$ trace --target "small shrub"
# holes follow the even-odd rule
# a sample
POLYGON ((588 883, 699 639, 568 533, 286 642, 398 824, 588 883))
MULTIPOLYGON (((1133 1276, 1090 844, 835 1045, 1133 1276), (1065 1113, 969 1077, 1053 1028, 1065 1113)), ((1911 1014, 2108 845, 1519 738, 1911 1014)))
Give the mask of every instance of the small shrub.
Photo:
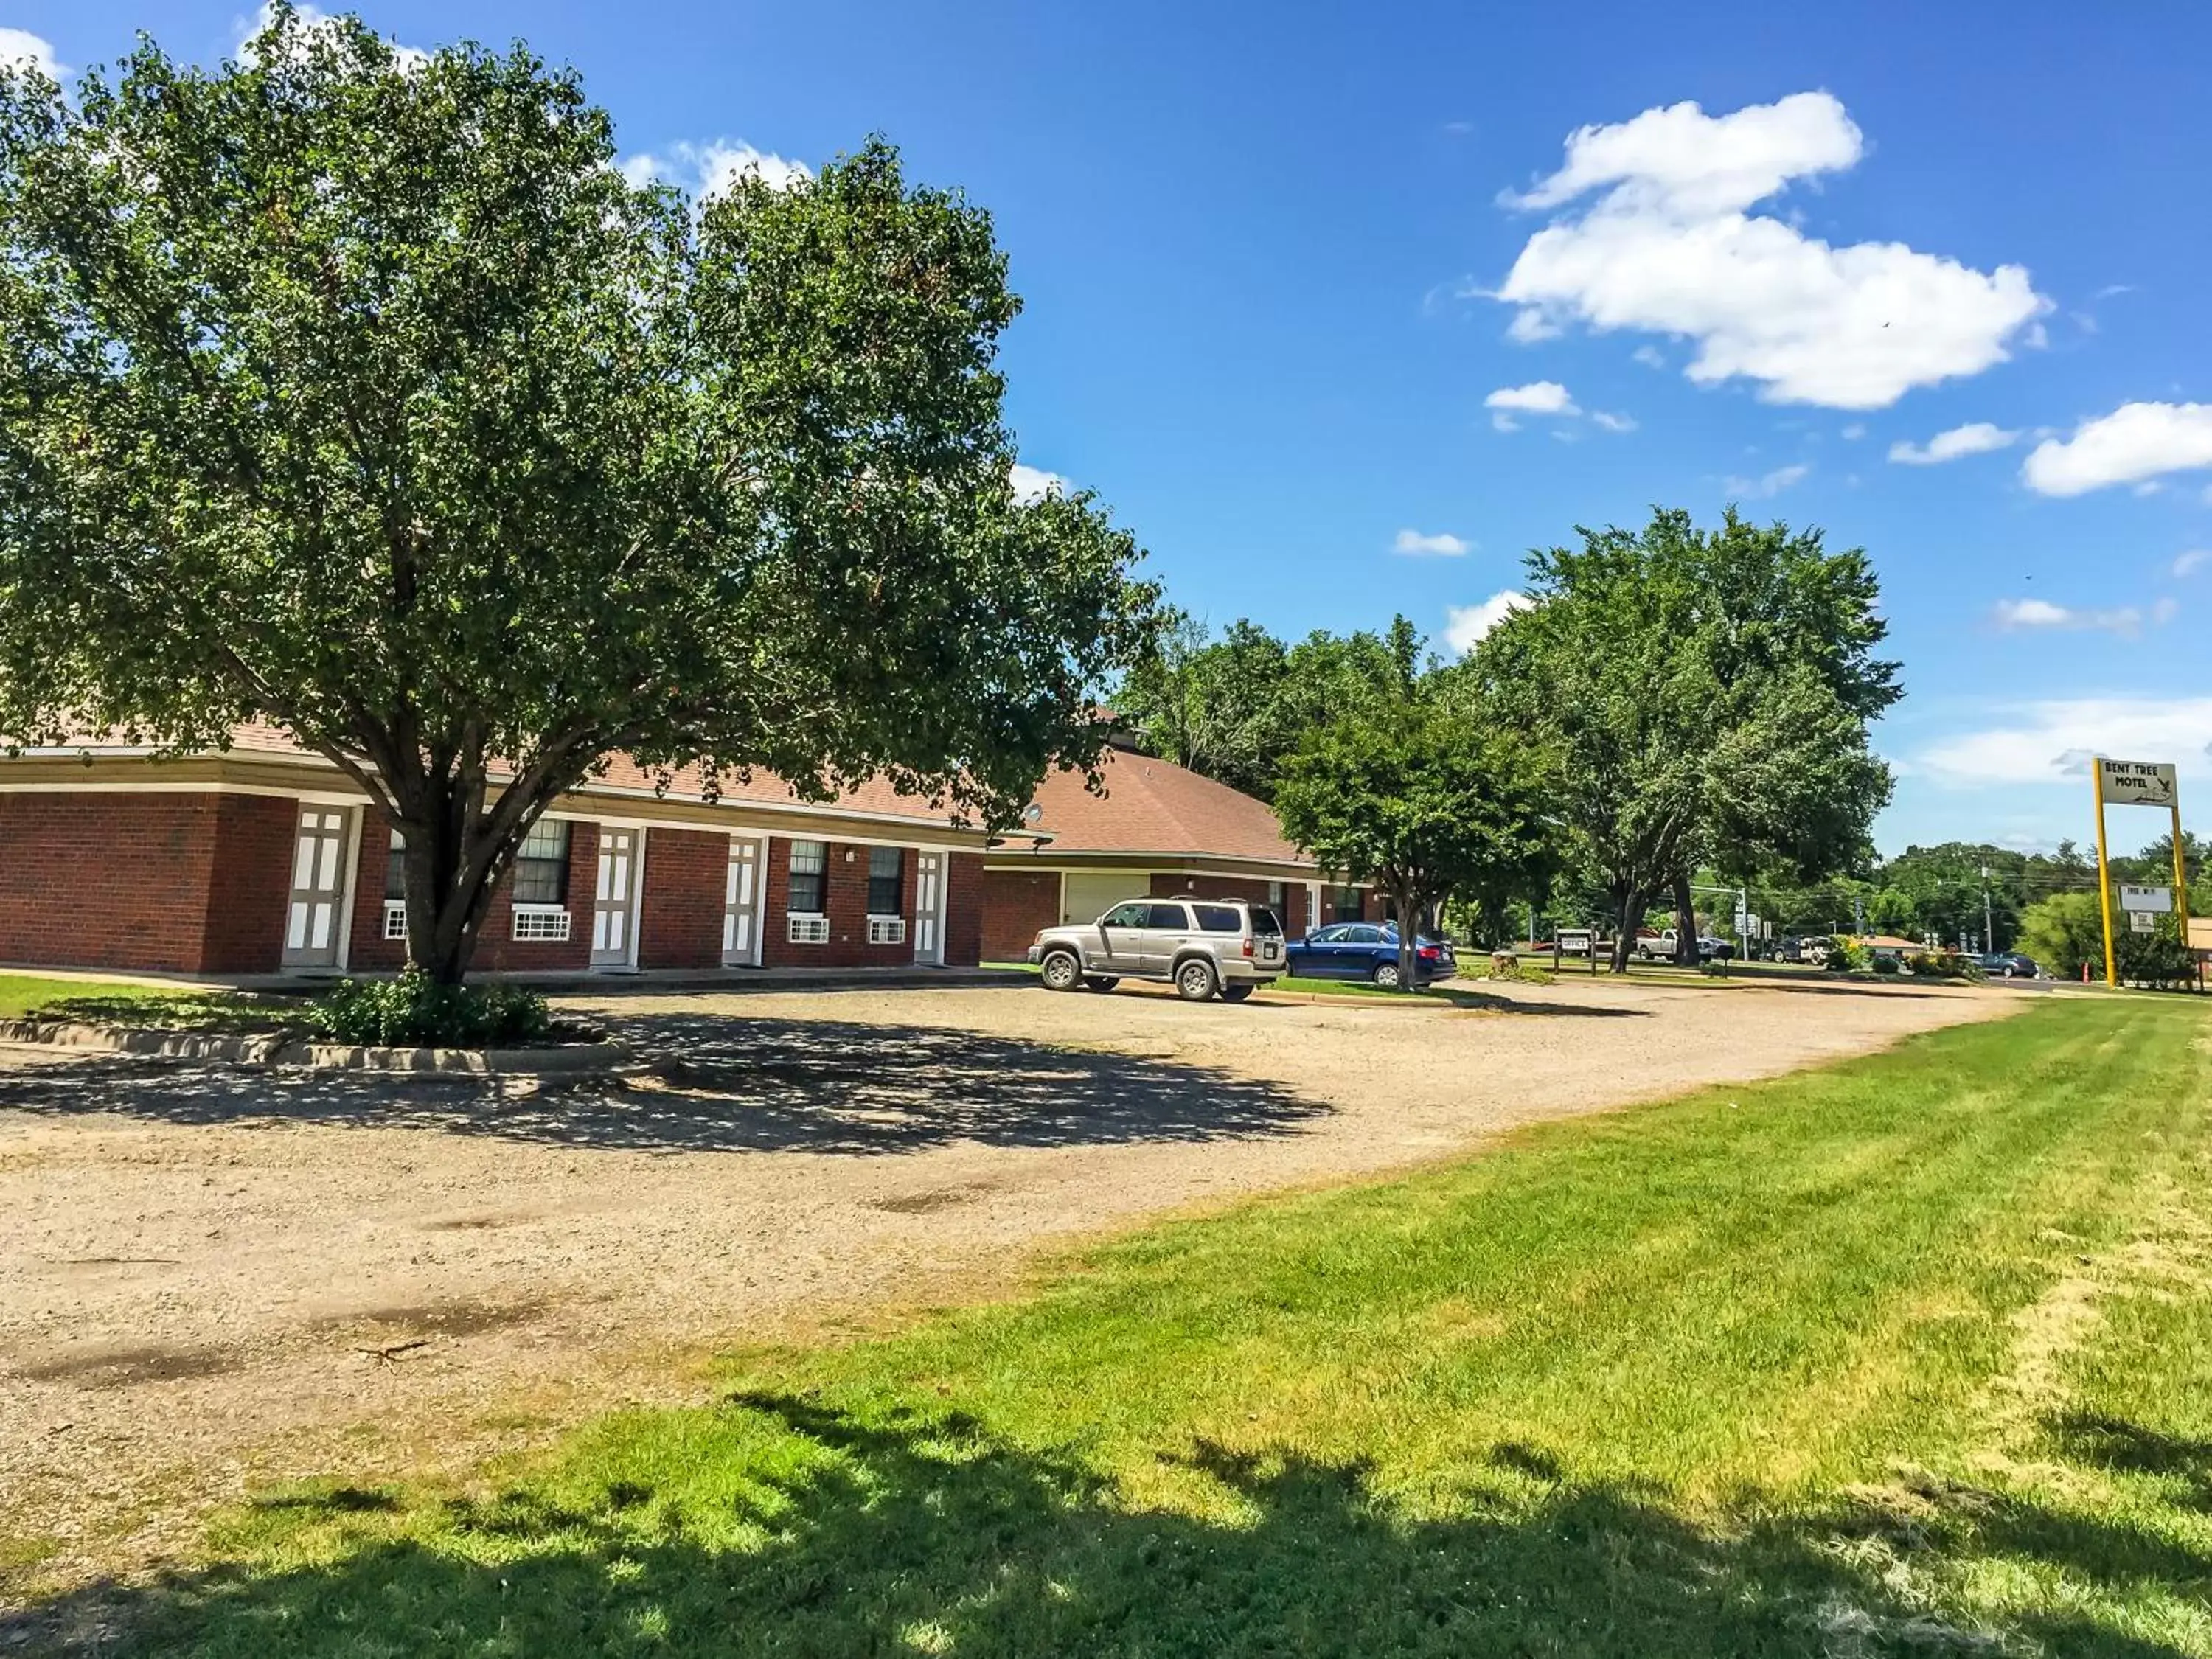
POLYGON ((1901 965, 1898 957, 1885 951, 1872 956, 1872 971, 1878 975, 1897 975, 1900 971, 1901 965))
POLYGON ((1864 972, 1873 966, 1872 954, 1867 946, 1850 936, 1838 934, 1830 938, 1823 966, 1831 970, 1864 972))
POLYGON ((1940 950, 1918 952, 1907 958, 1906 964, 1913 975, 1976 981, 1985 977, 1978 963, 1955 951, 1940 950))
POLYGON ((348 981, 335 987, 309 1006, 309 1028, 315 1035, 335 1042, 372 1046, 476 1048, 511 1046, 544 1042, 555 1032, 550 1011, 543 994, 514 986, 459 987, 440 984, 411 966, 392 981, 348 981))

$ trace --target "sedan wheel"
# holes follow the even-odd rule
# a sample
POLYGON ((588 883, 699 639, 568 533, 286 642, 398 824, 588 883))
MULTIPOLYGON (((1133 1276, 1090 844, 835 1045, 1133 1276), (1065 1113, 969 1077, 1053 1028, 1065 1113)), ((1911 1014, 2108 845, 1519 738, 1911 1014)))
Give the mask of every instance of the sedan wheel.
POLYGON ((1400 968, 1396 963, 1386 963, 1376 965, 1372 973, 1372 982, 1380 988, 1395 990, 1401 983, 1400 968))
POLYGON ((1048 989, 1061 992, 1073 991, 1081 979, 1080 965, 1076 957, 1066 951, 1056 951, 1046 957, 1042 966, 1042 981, 1048 989))
POLYGON ((1193 960, 1185 963, 1177 970, 1176 981, 1179 994, 1186 1000, 1200 1001, 1209 1000, 1214 995, 1217 987, 1217 978, 1212 965, 1202 960, 1193 960))

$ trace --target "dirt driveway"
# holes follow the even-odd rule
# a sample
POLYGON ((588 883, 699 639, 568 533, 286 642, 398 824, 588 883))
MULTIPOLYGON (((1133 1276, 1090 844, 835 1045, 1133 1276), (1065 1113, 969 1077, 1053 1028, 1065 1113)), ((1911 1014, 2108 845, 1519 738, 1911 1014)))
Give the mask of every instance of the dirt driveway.
POLYGON ((2018 1006, 2008 993, 1678 983, 1510 988, 1490 1012, 1346 1005, 1191 1006, 1145 994, 1054 996, 1032 988, 642 998, 595 1005, 666 1063, 659 1078, 545 1092, 0 1052, 0 1593, 143 1566, 186 1544, 204 1506, 270 1480, 339 1467, 362 1477, 406 1462, 461 1462, 614 1398, 692 1390, 708 1346, 822 1329, 891 1305, 988 1292, 1038 1245, 1162 1211, 1431 1159, 1519 1123, 1779 1071, 2018 1006))

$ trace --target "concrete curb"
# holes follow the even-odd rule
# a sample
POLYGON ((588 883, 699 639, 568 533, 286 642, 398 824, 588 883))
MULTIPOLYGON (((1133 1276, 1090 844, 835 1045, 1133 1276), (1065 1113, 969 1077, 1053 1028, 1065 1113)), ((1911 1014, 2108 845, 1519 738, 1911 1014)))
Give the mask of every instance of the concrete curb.
POLYGON ((611 1040, 542 1048, 470 1049, 444 1048, 395 1048, 310 1042, 289 1035, 218 1036, 173 1031, 128 1030, 50 1020, 0 1020, 0 1043, 59 1048, 79 1051, 252 1065, 381 1073, 474 1076, 576 1076, 632 1069, 638 1062, 625 1044, 611 1040))

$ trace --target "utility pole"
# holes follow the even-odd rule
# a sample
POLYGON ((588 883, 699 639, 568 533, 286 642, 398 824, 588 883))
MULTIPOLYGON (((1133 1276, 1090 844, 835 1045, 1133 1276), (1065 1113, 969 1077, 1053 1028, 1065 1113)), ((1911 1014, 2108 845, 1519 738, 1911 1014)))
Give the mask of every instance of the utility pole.
POLYGON ((1854 894, 1855 934, 1863 937, 1865 933, 1863 895, 1854 894))

